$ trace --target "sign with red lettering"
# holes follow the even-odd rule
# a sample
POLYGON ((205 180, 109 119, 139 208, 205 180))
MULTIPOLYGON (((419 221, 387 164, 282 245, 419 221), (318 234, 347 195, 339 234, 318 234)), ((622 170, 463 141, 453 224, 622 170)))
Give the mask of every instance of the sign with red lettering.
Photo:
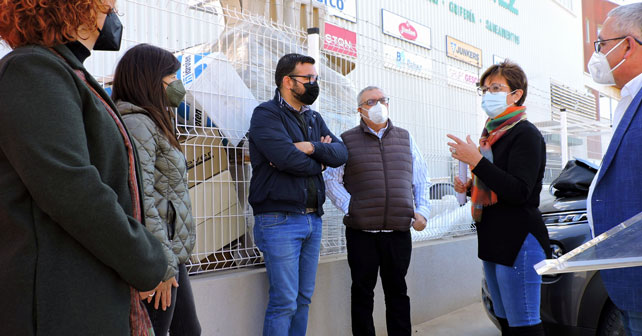
POLYGON ((324 44, 324 50, 331 51, 353 57, 357 57, 356 45, 357 37, 355 32, 333 25, 329 23, 325 23, 324 44))
POLYGON ((420 46, 431 50, 431 29, 428 27, 383 9, 382 10, 382 25, 383 33, 420 46))
POLYGON ((399 25, 399 31, 402 36, 407 39, 413 41, 417 39, 417 32, 415 28, 408 22, 410 21, 406 21, 406 22, 399 25))
POLYGON ((447 80, 448 84, 457 87, 474 92, 475 92, 477 88, 477 84, 479 81, 479 77, 474 73, 449 65, 448 64, 447 71, 447 80))

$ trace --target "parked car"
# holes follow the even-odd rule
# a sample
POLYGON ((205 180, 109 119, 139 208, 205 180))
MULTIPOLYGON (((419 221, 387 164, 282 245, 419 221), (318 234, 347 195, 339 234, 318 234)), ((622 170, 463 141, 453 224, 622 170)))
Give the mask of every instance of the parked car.
POLYGON ((456 195, 453 183, 447 182, 436 182, 431 185, 429 189, 430 199, 433 200, 441 200, 444 196, 449 195, 456 195))
MULTIPOLYGON (((577 335, 590 335, 607 336, 624 335, 621 313, 610 300, 598 271, 543 275, 541 294, 541 317, 548 335, 572 336, 577 335)), ((577 247, 592 238, 586 211, 586 195, 571 197, 556 198, 549 193, 548 187, 543 187, 539 209, 549 232, 550 246, 553 258, 559 257, 577 247)), ((492 322, 499 328, 499 324, 493 310, 493 304, 484 279, 482 279, 482 298, 485 310, 492 322)))

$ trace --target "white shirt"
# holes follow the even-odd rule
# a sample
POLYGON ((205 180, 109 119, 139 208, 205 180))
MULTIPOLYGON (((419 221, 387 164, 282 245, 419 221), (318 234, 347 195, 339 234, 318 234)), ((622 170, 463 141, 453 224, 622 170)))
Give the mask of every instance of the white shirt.
MULTIPOLYGON (((625 112, 636 95, 642 88, 642 74, 639 74, 624 86, 621 91, 621 98, 614 113, 613 120, 612 131, 616 130, 625 112)), ((590 186, 587 201, 587 215, 593 236, 595 236, 593 223, 591 202, 596 183, 602 167, 601 164, 590 186)))
MULTIPOLYGON (((415 211, 428 219, 430 211, 430 200, 429 189, 431 185, 428 178, 428 173, 427 166, 424 159, 414 141, 411 135, 409 137, 412 158, 413 170, 413 192, 415 204, 415 211)), ((337 168, 328 168, 324 173, 324 177, 326 185, 326 194, 333 204, 345 214, 347 214, 351 196, 345 188, 343 183, 343 179, 345 164, 337 168)), ((388 126, 376 132, 369 127, 369 131, 381 138, 388 126)), ((384 229, 380 232, 387 232, 384 229)))

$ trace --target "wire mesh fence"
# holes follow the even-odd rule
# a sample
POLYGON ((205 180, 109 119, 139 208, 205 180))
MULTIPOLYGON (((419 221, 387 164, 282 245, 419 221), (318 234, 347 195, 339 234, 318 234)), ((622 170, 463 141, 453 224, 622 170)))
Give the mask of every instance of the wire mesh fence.
MULTIPOLYGON (((186 157, 193 216, 197 227, 197 243, 189 262, 190 274, 262 264, 262 257, 252 238, 253 214, 247 199, 251 174, 247 141, 247 133, 252 112, 259 103, 271 99, 275 93, 274 72, 278 59, 286 53, 307 53, 307 34, 303 30, 274 22, 264 17, 222 8, 218 1, 124 0, 118 4, 126 28, 121 53, 95 52, 85 65, 108 89, 116 62, 128 48, 140 43, 150 43, 174 52, 182 64, 178 75, 188 92, 185 102, 176 111, 176 125, 179 139, 186 157)), ((446 133, 462 137, 479 134, 484 119, 479 112, 480 99, 475 87, 482 68, 447 57, 447 47, 434 43, 427 58, 424 47, 407 43, 382 33, 379 21, 365 19, 356 33, 356 43, 329 41, 332 46, 322 50, 316 66, 320 77, 321 94, 318 101, 318 109, 333 133, 337 136, 358 124, 357 95, 362 88, 372 85, 380 87, 390 99, 390 117, 394 124, 409 130, 427 163, 432 185, 430 191, 431 210, 426 229, 420 232, 412 231, 413 241, 424 241, 474 233, 469 203, 461 207, 457 201, 452 183, 457 164, 448 151, 446 133)), ((326 255, 345 253, 345 238, 342 212, 326 200, 321 254, 326 255)), ((529 110, 550 111, 550 90, 546 87, 531 86, 529 90, 529 110)), ((339 27, 351 24, 330 16, 326 21, 339 27)), ((322 26, 322 46, 327 41, 322 26)))

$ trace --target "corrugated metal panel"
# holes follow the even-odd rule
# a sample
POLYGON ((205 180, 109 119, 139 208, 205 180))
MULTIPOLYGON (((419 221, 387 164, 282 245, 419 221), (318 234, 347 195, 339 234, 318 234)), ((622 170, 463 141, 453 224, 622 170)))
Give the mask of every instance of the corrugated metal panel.
POLYGON ((579 121, 596 121, 597 113, 595 97, 572 89, 556 81, 551 81, 550 87, 551 95, 551 103, 553 114, 553 120, 559 120, 559 109, 564 108, 568 111, 569 117, 579 121))

